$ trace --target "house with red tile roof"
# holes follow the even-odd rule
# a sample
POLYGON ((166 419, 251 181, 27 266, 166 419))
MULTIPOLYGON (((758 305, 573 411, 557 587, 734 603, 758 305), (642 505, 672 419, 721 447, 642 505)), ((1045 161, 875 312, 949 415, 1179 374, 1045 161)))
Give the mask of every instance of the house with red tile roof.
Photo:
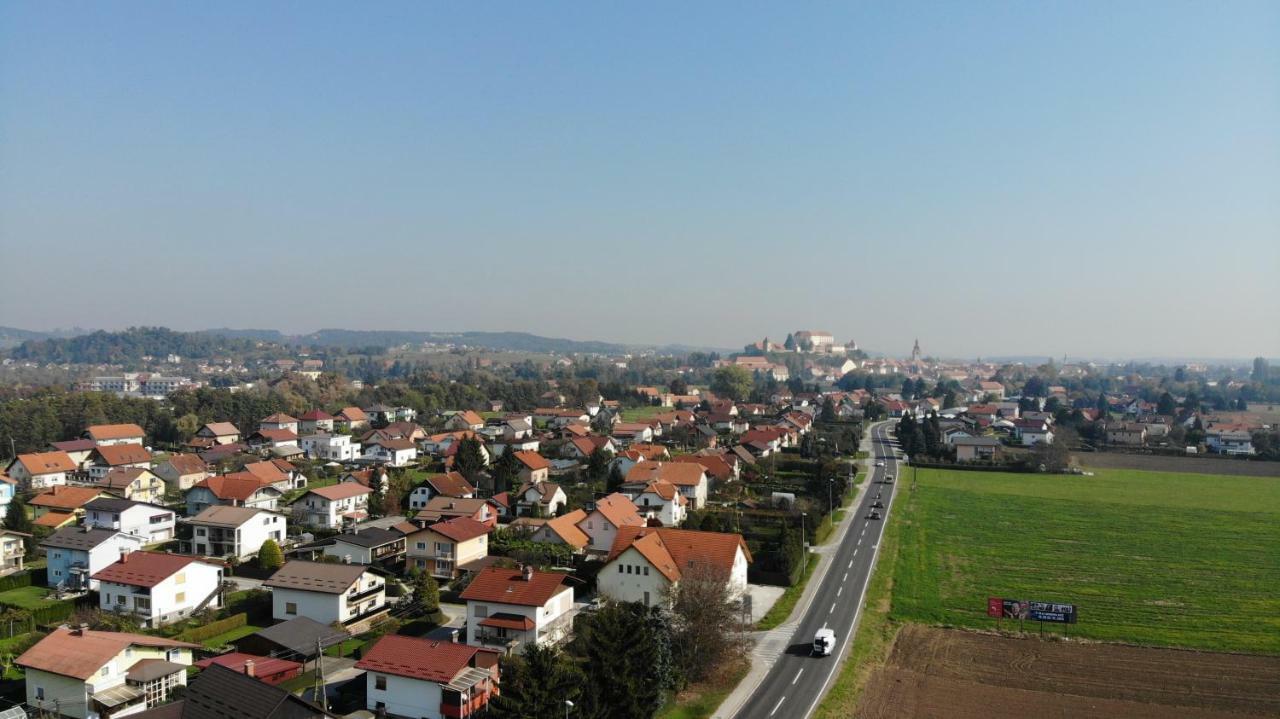
POLYGON ((186 492, 186 509, 188 516, 194 516, 210 506, 219 505, 247 507, 276 511, 282 492, 278 489, 247 471, 209 477, 199 482, 186 492))
POLYGON ((675 486, 688 501, 692 509, 700 509, 705 506, 709 490, 709 481, 705 470, 699 463, 677 462, 643 462, 634 466, 625 476, 625 487, 647 486, 650 481, 659 480, 667 482, 675 486))
POLYGON ((297 434, 299 430, 299 420, 296 418, 284 413, 273 413, 259 422, 259 430, 287 430, 297 434))
POLYGON ((438 496, 461 498, 473 498, 476 491, 460 472, 453 471, 442 474, 430 475, 418 486, 411 491, 408 500, 410 510, 422 510, 432 498, 438 496))
POLYGON ((513 494, 516 500, 516 511, 518 515, 529 515, 543 517, 552 517, 557 515, 561 507, 567 503, 567 495, 559 485, 546 481, 524 482, 524 484, 513 494))
POLYGON ((344 482, 334 485, 310 489, 291 503, 294 519, 302 524, 314 527, 332 529, 340 529, 347 523, 358 522, 368 517, 367 507, 373 490, 356 482, 344 482))
POLYGON ((521 465, 519 476, 523 482, 536 484, 547 479, 549 475, 550 463, 538 453, 533 451, 516 451, 514 455, 521 465))
POLYGON ((671 528, 623 527, 618 532, 606 563, 597 576, 599 593, 619 601, 640 602, 650 607, 663 602, 670 589, 689 573, 697 573, 727 582, 732 596, 740 594, 747 586, 747 569, 752 557, 744 539, 740 534, 697 531, 671 528))
POLYGON ((135 423, 124 424, 93 425, 88 427, 84 433, 83 437, 94 441, 97 446, 129 443, 141 445, 145 444, 145 431, 135 423))
POLYGON ((451 581, 466 571, 473 571, 488 555, 488 537, 491 527, 470 517, 461 516, 434 523, 407 536, 407 567, 414 568, 427 572, 435 577, 451 581))
POLYGON ((276 685, 301 675, 304 665, 300 662, 239 652, 233 652, 195 661, 194 666, 200 669, 206 669, 214 665, 225 667, 239 674, 243 674, 270 685, 276 685))
POLYGON ((334 415, 335 428, 346 429, 350 431, 355 431, 367 428, 370 424, 370 419, 363 409, 353 406, 344 408, 334 415))
POLYGON ((415 515, 414 522, 420 526, 424 526, 455 517, 469 517, 492 528, 497 523, 498 509, 490 500, 478 498, 458 498, 442 496, 437 496, 429 500, 426 506, 415 515))
POLYGON ((41 490, 59 485, 65 485, 70 475, 77 471, 77 466, 66 452, 60 451, 20 454, 6 466, 6 472, 22 489, 41 490))
POLYGON ((328 413, 320 409, 312 409, 300 416, 298 434, 305 436, 320 433, 327 433, 333 431, 335 418, 328 413))
POLYGON ((130 444, 110 445, 96 447, 91 453, 88 462, 88 476, 95 480, 100 479, 112 470, 135 467, 150 470, 152 457, 151 453, 143 446, 130 444))
POLYGON ((101 610, 127 615, 145 627, 154 628, 182 620, 204 609, 217 609, 221 607, 223 570, 222 565, 200 560, 194 557, 160 552, 135 551, 122 553, 118 561, 94 573, 90 578, 99 582, 99 604, 101 610))
POLYGON ((528 565, 520 568, 489 567, 476 575, 461 596, 467 605, 467 645, 490 647, 516 652, 525 643, 554 644, 566 639, 571 630, 574 593, 569 574, 540 571, 528 565))
POLYGON ((582 509, 576 509, 561 516, 546 520, 531 520, 543 522, 529 536, 531 541, 550 544, 564 544, 570 546, 575 553, 585 550, 591 542, 591 537, 577 525, 586 519, 587 513, 582 509))
POLYGON ((180 491, 184 492, 209 476, 210 472, 208 467, 202 459, 196 454, 175 453, 170 455, 156 466, 152 471, 165 482, 169 491, 180 491))
POLYGON ((594 507, 581 519, 575 525, 591 539, 587 548, 591 552, 606 554, 611 550, 616 535, 620 528, 645 526, 646 521, 630 498, 624 494, 616 492, 594 501, 594 507))
POLYGON ((654 479, 641 484, 632 484, 624 483, 619 490, 631 499, 637 510, 648 522, 657 521, 663 526, 673 527, 682 524, 688 516, 688 499, 670 482, 654 479))
POLYGON ((367 709, 376 714, 403 717, 469 717, 484 714, 491 697, 498 693, 500 652, 459 643, 398 635, 385 635, 354 666, 365 671, 367 709))
POLYGON ((446 429, 453 430, 466 430, 479 431, 485 426, 485 420, 479 414, 471 410, 464 410, 455 413, 448 418, 444 425, 446 429))
POLYGON ((241 432, 232 422, 216 422, 206 424, 196 432, 196 437, 207 440, 216 445, 234 444, 240 441, 241 432))

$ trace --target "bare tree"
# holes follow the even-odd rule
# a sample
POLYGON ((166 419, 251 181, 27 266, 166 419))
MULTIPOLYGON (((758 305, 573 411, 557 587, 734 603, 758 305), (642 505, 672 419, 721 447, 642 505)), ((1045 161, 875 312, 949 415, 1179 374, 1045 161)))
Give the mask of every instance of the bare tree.
POLYGON ((746 650, 740 615, 741 592, 731 588, 727 570, 700 562, 682 569, 680 580, 667 590, 666 599, 671 610, 675 657, 680 676, 687 683, 703 680, 725 661, 743 656, 746 650))

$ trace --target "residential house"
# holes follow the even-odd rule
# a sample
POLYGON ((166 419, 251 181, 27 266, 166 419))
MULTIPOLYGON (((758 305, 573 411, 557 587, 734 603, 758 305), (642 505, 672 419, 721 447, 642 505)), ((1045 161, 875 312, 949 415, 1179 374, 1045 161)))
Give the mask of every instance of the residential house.
POLYGON ((201 669, 207 669, 212 666, 219 666, 270 685, 276 685, 301 676, 304 667, 303 663, 279 658, 235 652, 206 658, 195 662, 194 667, 201 669))
POLYGON ((384 579, 366 569, 365 565, 324 563, 294 560, 288 562, 262 584, 272 590, 273 616, 276 620, 288 620, 302 615, 326 624, 338 623, 346 627, 367 626, 373 619, 387 612, 384 579))
POLYGON ((145 433, 142 428, 135 424, 113 424, 88 426, 82 437, 92 440, 97 446, 124 444, 136 444, 141 446, 145 444, 145 433))
POLYGON ((239 442, 241 437, 241 431, 231 422, 217 422, 204 424, 196 433, 196 437, 206 440, 215 445, 225 445, 239 442))
POLYGON ((28 505, 33 509, 34 525, 48 529, 57 529, 72 523, 85 515, 83 507, 96 498, 109 496, 106 492, 95 487, 81 487, 56 485, 33 497, 28 501, 28 505))
POLYGON ((313 409, 300 416, 298 432, 301 435, 312 435, 324 433, 332 433, 334 429, 335 418, 325 411, 318 409, 313 409))
POLYGON ((142 537, 148 545, 169 541, 174 538, 175 524, 175 512, 169 508, 133 500, 110 497, 99 497, 84 505, 84 525, 107 529, 111 529, 142 537))
POLYGON ((1146 426, 1139 424, 1121 423, 1107 424, 1105 428, 1107 443, 1128 446, 1141 446, 1145 444, 1147 436, 1146 426))
POLYGON ((649 480, 642 484, 638 483, 634 484, 624 483, 620 490, 631 498, 638 511, 648 519, 656 519, 664 526, 672 527, 681 525, 687 517, 689 500, 672 483, 662 480, 649 480))
POLYGON ((365 670, 366 708, 378 716, 417 717, 424 719, 451 719, 485 714, 490 699, 498 693, 500 652, 459 643, 392 634, 384 636, 356 662, 355 668, 365 670))
POLYGON ((614 444, 611 437, 595 435, 571 438, 561 447, 561 456, 570 459, 577 459, 581 461, 587 461, 594 452, 598 450, 610 454, 616 454, 617 448, 614 444))
POLYGON ((103 529, 85 526, 59 529, 39 544, 47 559, 47 582, 50 587, 78 591, 98 588, 98 581, 92 578, 97 572, 118 560, 122 553, 141 549, 145 542, 145 538, 111 529, 103 529))
POLYGON ((169 456, 151 471, 163 480, 167 486, 167 491, 176 492, 185 492, 199 482, 211 475, 207 465, 198 455, 178 453, 169 456))
POLYGON ((540 480, 531 482, 526 482, 519 488, 515 494, 517 514, 544 517, 552 517, 557 515, 560 509, 567 501, 567 496, 560 486, 550 482, 540 480))
POLYGON ((374 527, 362 528, 353 525, 352 531, 342 533, 324 540, 323 554, 335 557, 347 563, 354 563, 366 565, 377 563, 382 564, 391 564, 403 558, 406 553, 406 539, 404 534, 399 531, 374 527))
POLYGON ((474 646, 492 646, 515 652, 525 643, 553 644, 565 639, 571 631, 574 590, 568 583, 569 575, 555 572, 544 572, 527 565, 517 569, 490 567, 478 573, 461 595, 467 606, 467 644, 474 646))
POLYGON ((6 512, 9 503, 14 499, 17 488, 17 481, 0 471, 0 512, 6 512))
POLYGON ((521 467, 518 477, 526 484, 536 484, 546 480, 549 476, 550 463, 537 452, 527 451, 517 451, 514 456, 520 461, 521 467))
POLYGON ((57 627, 13 662, 25 672, 26 704, 40 713, 85 719, 112 719, 137 713, 166 703, 176 688, 184 686, 193 652, 199 645, 149 635, 91 630, 82 625, 77 628, 57 627))
POLYGON ((24 570, 25 546, 25 541, 30 538, 31 534, 5 529, 0 529, 0 577, 24 570))
MULTIPOLYGON (((591 542, 591 537, 578 525, 588 517, 586 511, 582 509, 575 509, 563 515, 546 520, 536 519, 529 519, 528 521, 542 522, 529 536, 530 541, 551 544, 564 544, 570 546, 574 553, 584 552, 591 542)), ((517 521, 526 522, 525 518, 517 521)))
POLYGON ((709 488, 709 483, 705 470, 700 464, 681 462, 644 462, 633 467, 625 477, 625 484, 645 486, 652 480, 661 480, 674 485, 687 500, 693 510, 701 509, 706 505, 709 488))
POLYGON ((378 494, 384 496, 390 486, 390 478, 385 468, 381 467, 371 467, 367 469, 347 472, 340 477, 339 483, 355 483, 373 490, 376 480, 380 487, 378 494))
POLYGON ((645 525, 645 521, 630 498, 623 494, 615 492, 595 501, 594 506, 577 524, 578 528, 590 537, 589 551, 605 554, 610 552, 618 529, 630 526, 637 527, 645 525))
POLYGON ((652 607, 666 600, 671 588, 690 572, 707 572, 728 582, 731 596, 737 596, 746 590, 748 564, 753 560, 745 541, 740 534, 696 531, 671 528, 626 527, 619 529, 609 556, 597 577, 597 583, 600 593, 619 601, 639 602, 652 607))
POLYGON ((77 471, 87 471, 89 458, 96 445, 93 440, 81 438, 73 440, 51 443, 49 451, 59 451, 66 452, 76 466, 77 471))
POLYGON ((259 424, 259 430, 286 430, 296 435, 299 431, 300 426, 298 419, 284 413, 275 413, 263 419, 259 424))
POLYGON ((283 546, 287 536, 287 519, 283 514, 259 508, 221 505, 211 505, 184 522, 190 527, 190 536, 181 540, 179 546, 181 553, 201 556, 245 560, 255 557, 264 542, 270 539, 283 546))
POLYGON ((491 528, 496 525, 497 510, 488 500, 477 498, 458 498, 443 496, 435 496, 427 504, 414 518, 414 522, 420 526, 425 526, 456 517, 468 517, 491 528))
POLYGON ((477 413, 471 410, 466 410, 453 413, 444 423, 445 428, 451 430, 465 430, 480 431, 485 425, 485 420, 477 413))
POLYGON ((409 439, 376 439, 367 443, 363 447, 363 459, 370 461, 374 461, 394 467, 404 467, 415 463, 417 458, 417 445, 409 439))
POLYGON ((475 496, 475 489, 460 472, 453 471, 442 474, 430 475, 419 485, 411 491, 408 500, 410 510, 417 510, 424 509, 432 497, 441 496, 460 498, 471 498, 475 496))
POLYGON ((280 490, 247 472, 240 472, 206 478, 186 492, 186 510, 189 516, 197 515, 209 506, 220 505, 256 508, 275 511, 282 494, 280 490))
POLYGON ((307 479, 296 466, 286 460, 277 458, 266 461, 248 463, 244 466, 243 471, 256 477, 264 484, 268 484, 282 492, 305 487, 307 483, 307 479))
POLYGON ((141 445, 125 444, 96 447, 91 453, 88 465, 88 476, 94 480, 99 480, 112 470, 126 468, 133 468, 150 469, 152 457, 149 451, 141 445))
POLYGON ((341 643, 352 636, 347 630, 335 628, 301 615, 259 630, 247 636, 232 642, 238 652, 266 656, 289 656, 304 662, 314 660, 322 650, 341 643))
POLYGON ((409 535, 407 539, 407 564, 440 579, 451 581, 469 568, 484 560, 488 553, 488 534, 492 527, 469 517, 455 517, 444 521, 437 522, 409 535))
POLYGON ((157 502, 163 500, 166 486, 162 480, 148 469, 137 467, 122 467, 113 469, 95 481, 97 487, 118 496, 140 502, 157 502))
POLYGON ((999 440, 991 437, 980 437, 960 437, 953 440, 952 445, 956 452, 956 458, 959 462, 983 460, 990 460, 999 456, 1002 452, 1002 446, 999 440))
MULTIPOLYGON (((240 719, 337 719, 335 715, 278 686, 274 686, 254 667, 244 666, 241 671, 217 664, 221 656, 190 680, 182 699, 161 707, 134 715, 135 719, 221 719, 225 717, 240 719)), ((268 658, 265 671, 274 671, 285 661, 268 658)))
POLYGON ((205 609, 216 609, 222 606, 223 569, 221 565, 201 561, 193 557, 160 552, 134 551, 122 553, 117 561, 91 575, 92 579, 98 582, 99 606, 101 610, 128 615, 146 627, 155 628, 176 622, 205 609))
POLYGON ((292 503, 294 517, 299 523, 314 527, 330 529, 340 529, 347 522, 357 522, 368 517, 367 508, 372 490, 357 483, 342 483, 335 485, 310 489, 292 503))
POLYGON ((1206 446, 1209 451, 1219 454, 1239 456, 1250 456, 1256 453, 1252 441, 1252 436, 1249 431, 1237 430, 1225 430, 1211 429, 1206 432, 1205 441, 1206 446))
POLYGON ((7 465, 6 472, 11 479, 15 480, 21 489, 35 491, 66 484, 70 475, 77 471, 77 466, 65 452, 54 451, 50 452, 20 454, 7 465))
POLYGON ((1005 388, 1000 382, 990 381, 980 381, 976 387, 983 397, 990 397, 995 401, 1002 401, 1005 397, 1005 388))
POLYGON ((360 454, 360 446, 358 442, 353 442, 349 435, 320 433, 307 435, 302 437, 300 447, 306 452, 308 457, 314 459, 341 462, 349 462, 355 460, 360 454))
POLYGON ((297 434, 291 430, 285 429, 260 429, 246 437, 246 444, 252 449, 256 451, 292 446, 297 446, 300 442, 297 434))
POLYGON ((643 443, 652 442, 654 435, 652 427, 646 423, 620 422, 612 426, 611 433, 612 438, 623 446, 638 442, 643 443))

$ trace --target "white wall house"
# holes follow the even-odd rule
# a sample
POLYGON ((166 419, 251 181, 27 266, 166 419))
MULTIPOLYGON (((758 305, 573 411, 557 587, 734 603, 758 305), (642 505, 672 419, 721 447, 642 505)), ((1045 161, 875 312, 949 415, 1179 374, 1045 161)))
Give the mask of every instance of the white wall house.
POLYGON ((187 520, 191 530, 191 538, 180 541, 180 549, 183 553, 209 557, 248 559, 256 556, 263 543, 269 539, 283 545, 287 534, 287 518, 281 513, 253 508, 215 505, 207 508, 197 515, 187 520))
POLYGON ((620 493, 614 493, 597 500, 591 512, 587 513, 585 518, 577 522, 576 526, 591 539, 587 549, 599 553, 608 553, 613 546, 619 527, 630 526, 638 527, 645 525, 645 520, 639 513, 635 504, 626 496, 620 493))
POLYGON ((219 505, 245 507, 275 511, 282 492, 274 486, 265 483, 259 478, 247 472, 240 472, 206 478, 186 492, 186 508, 188 516, 194 516, 210 506, 219 505))
POLYGON ((356 668, 365 670, 367 709, 375 714, 436 719, 484 715, 489 700, 496 692, 499 678, 498 651, 415 637, 388 635, 381 638, 356 664, 356 668))
POLYGON ((282 621, 303 615, 323 624, 340 623, 346 625, 365 623, 387 611, 384 580, 361 565, 323 563, 294 560, 287 563, 262 585, 272 590, 273 618, 282 621))
POLYGON ((363 459, 379 462, 394 467, 404 467, 414 463, 417 458, 417 447, 415 443, 407 439, 385 439, 381 440, 374 440, 366 444, 363 449, 363 459))
POLYGON ((65 451, 21 454, 9 463, 6 469, 10 477, 16 481, 22 489, 40 490, 59 485, 65 485, 70 474, 76 471, 76 465, 65 451))
POLYGON ((119 530, 126 533, 144 537, 147 545, 168 541, 174 538, 176 516, 173 510, 161 506, 128 500, 104 497, 90 501, 84 508, 85 512, 84 524, 103 528, 119 530))
POLYGON ((98 581, 91 578, 94 574, 118 560, 123 552, 136 551, 144 545, 145 539, 139 536, 126 534, 116 530, 93 528, 85 526, 61 528, 38 545, 44 550, 47 560, 47 581, 49 586, 55 588, 61 586, 69 590, 98 589, 98 581))
POLYGON ((204 609, 219 609, 222 605, 221 599, 223 574, 221 566, 198 560, 192 557, 165 553, 140 551, 124 554, 114 563, 94 574, 93 579, 99 582, 99 605, 102 610, 129 615, 146 627, 155 628, 181 620, 204 609))
POLYGON ((639 512, 648 518, 655 518, 668 527, 681 525, 687 517, 688 509, 688 500, 671 483, 659 480, 649 482, 643 485, 624 485, 621 491, 631 497, 639 512))
POLYGON ((354 461, 360 455, 360 443, 351 441, 351 437, 346 435, 321 433, 301 437, 300 445, 309 458, 331 461, 344 462, 354 461))
POLYGON ((571 631, 574 590, 567 582, 568 575, 554 572, 541 572, 527 566, 521 569, 489 567, 476 575, 461 596, 467 602, 467 643, 473 646, 485 646, 514 651, 524 644, 532 642, 542 645, 558 643, 567 637, 571 631))
POLYGON ((598 590, 603 595, 619 601, 643 603, 647 606, 654 606, 666 601, 669 588, 677 584, 686 573, 693 571, 711 571, 721 574, 728 581, 731 596, 738 596, 746 589, 748 564, 752 560, 745 542, 739 534, 685 530, 670 528, 625 528, 620 530, 609 558, 597 577, 598 590))
POLYGON ((346 482, 335 485, 311 489, 293 502, 291 506, 295 521, 305 525, 319 528, 340 529, 344 523, 358 521, 367 517, 367 507, 372 490, 356 482, 346 482))

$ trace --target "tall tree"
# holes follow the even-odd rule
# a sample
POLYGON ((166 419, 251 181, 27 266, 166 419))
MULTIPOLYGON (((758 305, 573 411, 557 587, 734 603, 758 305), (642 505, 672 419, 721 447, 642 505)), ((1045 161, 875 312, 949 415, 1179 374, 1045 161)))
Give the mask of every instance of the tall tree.
POLYGON ((581 715, 625 719, 649 719, 658 710, 667 692, 675 686, 670 626, 659 606, 647 607, 639 603, 611 602, 582 620, 575 631, 574 650, 581 656, 586 682, 581 715))
POLYGON ((1270 374, 1268 360, 1263 357, 1258 357, 1253 360, 1253 365, 1251 377, 1254 382, 1258 382, 1264 384, 1268 382, 1270 374))
POLYGON ((26 554, 31 555, 35 548, 35 539, 33 535, 33 523, 27 513, 26 504, 20 496, 15 496, 8 504, 4 518, 3 525, 5 529, 25 534, 23 540, 26 554))
POLYGON ((582 672, 556 648, 527 643, 521 656, 506 661, 503 672, 501 692, 489 705, 490 714, 501 719, 559 719, 565 715, 565 701, 580 702, 584 683, 582 672))
POLYGON ((521 464, 514 451, 508 449, 502 453, 494 463, 492 470, 495 494, 510 491, 513 487, 519 475, 521 464))
POLYGON ((744 648, 739 636, 738 597, 731 592, 726 570, 703 563, 695 563, 688 567, 682 567, 681 580, 667 593, 673 624, 673 644, 680 679, 685 682, 695 682, 703 680, 716 668, 735 655, 740 655, 744 648))
POLYGON ((484 468, 485 462, 480 441, 474 437, 467 437, 460 441, 456 458, 455 468, 470 482, 475 483, 475 479, 484 468))
POLYGON ((712 376, 710 388, 716 395, 738 401, 744 399, 750 395, 754 384, 751 373, 745 368, 735 365, 730 365, 716 369, 712 376))
POLYGON ((610 454, 598 446, 589 456, 587 467, 587 474, 589 479, 594 482, 606 478, 609 471, 610 454))
POLYGON ((1177 408, 1176 402, 1170 393, 1166 391, 1162 393, 1157 402, 1157 412, 1163 415, 1172 415, 1176 412, 1177 408))
POLYGON ((824 399, 820 416, 821 421, 826 422, 833 422, 837 419, 835 407, 833 399, 829 396, 824 399))
POLYGON ((611 493, 619 490, 625 481, 625 478, 621 470, 621 465, 615 461, 610 468, 606 485, 606 490, 611 493))
POLYGON ((266 570, 270 570, 279 569, 284 563, 284 556, 281 548, 275 540, 269 538, 264 541, 260 547, 257 555, 257 559, 259 567, 266 570))

